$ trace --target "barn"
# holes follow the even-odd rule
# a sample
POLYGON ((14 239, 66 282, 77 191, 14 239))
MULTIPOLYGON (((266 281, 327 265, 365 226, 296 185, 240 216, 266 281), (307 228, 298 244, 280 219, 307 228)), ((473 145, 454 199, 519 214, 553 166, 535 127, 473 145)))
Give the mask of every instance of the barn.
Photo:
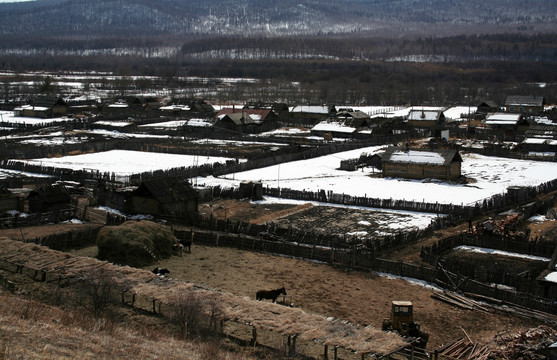
POLYGON ((436 150, 414 149, 398 147, 389 147, 385 152, 382 159, 382 169, 384 177, 397 177, 413 179, 422 179, 431 178, 447 180, 455 180, 461 177, 461 167, 462 159, 457 150, 436 150))
POLYGON ((126 200, 126 211, 133 214, 147 214, 155 216, 161 216, 182 217, 197 211, 198 205, 198 197, 197 193, 186 179, 181 177, 164 177, 145 180, 133 191, 129 195, 126 200))
POLYGON ((67 109, 67 105, 65 101, 61 98, 53 96, 40 96, 35 98, 31 104, 20 107, 14 109, 14 115, 17 116, 31 117, 42 118, 47 118, 58 117, 66 115, 67 109))

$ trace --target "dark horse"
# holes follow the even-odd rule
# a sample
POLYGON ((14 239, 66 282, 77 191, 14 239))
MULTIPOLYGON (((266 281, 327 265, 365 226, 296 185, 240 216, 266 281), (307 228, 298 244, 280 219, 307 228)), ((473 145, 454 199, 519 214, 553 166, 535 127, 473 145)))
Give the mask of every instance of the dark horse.
POLYGON ((274 290, 261 290, 256 293, 256 299, 259 301, 263 299, 271 299, 274 304, 280 294, 287 295, 286 291, 284 287, 282 287, 282 288, 274 290))

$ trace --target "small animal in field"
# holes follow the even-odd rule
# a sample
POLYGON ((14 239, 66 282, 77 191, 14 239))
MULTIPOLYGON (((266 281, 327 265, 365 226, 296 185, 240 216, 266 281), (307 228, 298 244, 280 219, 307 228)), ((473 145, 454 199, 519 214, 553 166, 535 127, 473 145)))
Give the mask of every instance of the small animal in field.
POLYGON ((275 303, 280 294, 287 295, 287 293, 284 287, 282 287, 282 288, 274 290, 261 290, 256 293, 256 299, 259 301, 263 299, 271 299, 273 303, 275 303))
POLYGON ((174 254, 182 256, 184 251, 184 246, 181 244, 177 243, 172 245, 172 250, 174 254))
POLYGON ((192 240, 190 239, 188 240, 184 239, 180 239, 179 242, 183 247, 186 252, 191 253, 192 240))
POLYGON ((164 268, 155 267, 152 272, 160 276, 165 276, 165 275, 170 273, 170 272, 168 269, 164 268))

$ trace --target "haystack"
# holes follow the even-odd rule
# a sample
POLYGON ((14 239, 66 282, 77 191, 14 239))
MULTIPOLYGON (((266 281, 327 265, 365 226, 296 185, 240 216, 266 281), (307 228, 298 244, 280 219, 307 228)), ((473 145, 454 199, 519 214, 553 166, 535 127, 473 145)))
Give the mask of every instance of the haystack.
POLYGON ((163 258, 169 258, 172 254, 172 245, 178 241, 172 232, 170 228, 147 220, 141 221, 128 221, 118 226, 108 226, 101 229, 97 237, 98 255, 99 259, 108 261, 119 264, 140 267, 146 266, 163 258))

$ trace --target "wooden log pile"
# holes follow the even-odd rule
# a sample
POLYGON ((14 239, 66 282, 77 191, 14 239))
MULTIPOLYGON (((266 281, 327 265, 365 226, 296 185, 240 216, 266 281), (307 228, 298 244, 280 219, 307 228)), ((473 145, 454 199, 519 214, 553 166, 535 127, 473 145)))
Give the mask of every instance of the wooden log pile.
POLYGON ((480 311, 486 313, 490 312, 490 309, 479 302, 459 295, 453 292, 447 291, 442 292, 435 292, 430 296, 433 298, 455 306, 463 309, 480 311))
POLYGON ((471 341, 469 337, 465 338, 461 338, 440 348, 438 351, 441 359, 447 358, 452 359, 466 359, 483 360, 488 359, 491 354, 489 347, 476 342, 471 341))
POLYGON ((543 359, 548 358, 546 352, 548 347, 557 341, 557 331, 549 326, 541 325, 537 327, 529 329, 523 332, 503 337, 497 337, 491 342, 492 354, 498 359, 543 359))

